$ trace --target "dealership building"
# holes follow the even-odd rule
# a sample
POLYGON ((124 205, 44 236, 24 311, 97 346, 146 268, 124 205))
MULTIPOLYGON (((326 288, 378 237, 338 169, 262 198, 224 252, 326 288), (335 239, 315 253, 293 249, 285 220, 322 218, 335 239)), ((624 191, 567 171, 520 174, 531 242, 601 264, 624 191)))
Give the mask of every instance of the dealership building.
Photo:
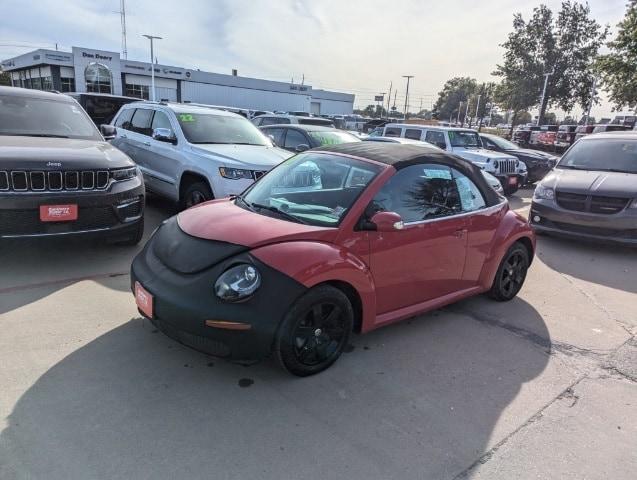
MULTIPOLYGON (((238 76, 235 71, 229 75, 155 64, 155 87, 157 100, 200 103, 258 110, 304 111, 316 114, 352 114, 355 96, 351 94, 315 89, 311 85, 280 82, 238 76)), ((72 46, 72 52, 40 49, 1 62, 2 69, 10 74, 12 85, 18 87, 66 92, 97 92, 148 99, 151 82, 151 63, 122 59, 119 53, 72 46)))

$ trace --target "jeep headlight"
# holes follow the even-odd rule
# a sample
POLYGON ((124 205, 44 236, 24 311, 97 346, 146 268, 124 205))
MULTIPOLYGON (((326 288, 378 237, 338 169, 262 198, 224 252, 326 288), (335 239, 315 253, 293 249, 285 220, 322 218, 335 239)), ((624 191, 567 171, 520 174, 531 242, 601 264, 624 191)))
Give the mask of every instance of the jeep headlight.
POLYGON ((116 181, 122 181, 127 180, 133 178, 137 176, 137 167, 129 167, 127 168, 118 169, 114 170, 111 170, 111 178, 116 181))
POLYGON ((252 295, 259 287, 261 283, 261 279, 260 274, 255 266, 248 264, 240 264, 232 267, 227 270, 219 276, 215 283, 214 288, 216 296, 222 300, 228 302, 235 302, 246 298, 252 295))
POLYGON ((554 191, 553 189, 545 187, 540 184, 536 187, 533 197, 535 199, 549 200, 553 200, 555 196, 554 191))
POLYGON ((220 167, 219 172, 222 177, 228 179, 236 180, 243 179, 253 179, 253 174, 251 170, 220 167))
POLYGON ((518 160, 518 167, 521 172, 525 172, 527 171, 527 167, 525 163, 521 161, 518 160))

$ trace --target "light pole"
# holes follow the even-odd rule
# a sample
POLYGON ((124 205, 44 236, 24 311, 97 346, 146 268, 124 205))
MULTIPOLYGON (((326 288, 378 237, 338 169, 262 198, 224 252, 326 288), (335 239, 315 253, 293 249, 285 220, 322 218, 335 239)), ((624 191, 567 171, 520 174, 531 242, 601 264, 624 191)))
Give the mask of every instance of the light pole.
POLYGON ((407 113, 408 99, 409 89, 410 79, 415 77, 412 75, 403 75, 402 77, 407 79, 406 91, 404 109, 404 115, 405 121, 407 118, 407 113))
POLYGON ((596 79, 597 78, 593 77, 591 93, 590 100, 587 111, 585 125, 588 125, 590 121, 590 115, 596 92, 596 79))
POLYGON ((151 96, 151 100, 155 102, 155 79, 154 70, 155 72, 154 63, 154 50, 153 39, 162 39, 162 37, 145 34, 141 36, 148 38, 150 41, 151 66, 151 88, 152 92, 151 96))
POLYGON ((461 102, 463 101, 459 102, 457 116, 456 123, 456 127, 459 123, 459 120, 461 107, 463 102, 461 102))
POLYGON ((483 95, 479 94, 477 98, 476 110, 475 117, 476 121, 478 121, 479 108, 481 97, 483 95))
POLYGON ((382 111, 384 103, 384 97, 386 94, 386 92, 384 92, 379 94, 379 96, 383 98, 378 102, 377 103, 377 110, 380 106, 379 113, 379 118, 383 119, 382 118, 382 111))
POLYGON ((555 73, 554 69, 550 71, 552 72, 546 73, 544 75, 545 79, 542 94, 540 105, 540 110, 538 113, 538 117, 536 125, 539 126, 542 119, 542 107, 544 103, 545 96, 548 82, 548 78, 555 73))

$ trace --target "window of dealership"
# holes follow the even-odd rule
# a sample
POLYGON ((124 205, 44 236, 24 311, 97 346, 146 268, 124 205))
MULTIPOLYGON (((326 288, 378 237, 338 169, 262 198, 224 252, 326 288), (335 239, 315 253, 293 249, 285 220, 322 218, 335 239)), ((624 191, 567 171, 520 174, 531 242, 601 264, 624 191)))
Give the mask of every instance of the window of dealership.
POLYGON ((95 62, 91 62, 86 66, 84 74, 86 85, 86 91, 93 93, 104 93, 111 94, 112 92, 113 78, 111 70, 106 65, 95 62))

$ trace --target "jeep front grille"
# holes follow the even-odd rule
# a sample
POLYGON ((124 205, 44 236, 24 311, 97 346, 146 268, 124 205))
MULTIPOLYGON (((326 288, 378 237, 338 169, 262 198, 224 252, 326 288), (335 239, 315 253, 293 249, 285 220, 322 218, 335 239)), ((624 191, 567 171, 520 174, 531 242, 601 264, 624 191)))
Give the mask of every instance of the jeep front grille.
POLYGON ((497 160, 498 167, 498 173, 504 174, 508 174, 515 173, 516 169, 516 161, 512 159, 510 160, 497 160))
POLYGON ((103 190, 107 188, 109 183, 109 172, 105 170, 93 171, 94 170, 74 171, 31 171, 16 170, 12 171, 0 171, 0 191, 9 191, 22 192, 31 191, 35 192, 52 191, 95 190, 103 190))

